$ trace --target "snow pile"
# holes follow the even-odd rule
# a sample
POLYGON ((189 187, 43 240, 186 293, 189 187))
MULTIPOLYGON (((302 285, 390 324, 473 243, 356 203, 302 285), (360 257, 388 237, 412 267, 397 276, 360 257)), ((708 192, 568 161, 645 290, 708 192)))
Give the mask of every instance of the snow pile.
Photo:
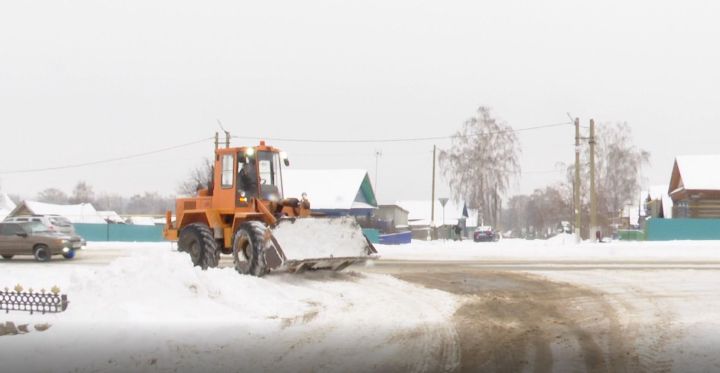
POLYGON ((367 242, 360 227, 353 217, 341 217, 337 218, 302 218, 291 221, 284 221, 280 223, 273 233, 288 259, 302 259, 336 257, 354 257, 367 255, 367 242))
POLYGON ((77 371, 315 371, 336 367, 350 367, 369 372, 389 361, 412 367, 416 356, 428 355, 454 336, 448 320, 457 308, 456 297, 443 292, 421 288, 384 275, 324 272, 295 275, 271 275, 261 278, 240 275, 230 268, 202 270, 191 266, 187 254, 171 251, 168 244, 91 244, 87 250, 110 251, 124 246, 133 248, 107 266, 81 265, 84 252, 80 252, 76 261, 42 264, 22 259, 0 262, 0 286, 20 284, 37 289, 59 285, 71 302, 67 311, 61 314, 33 315, 15 312, 3 315, 0 320, 23 324, 49 323, 52 327, 44 332, 33 331, 23 335, 0 337, 0 359, 4 371, 77 371), (420 336, 403 337, 418 327, 428 332, 420 336))

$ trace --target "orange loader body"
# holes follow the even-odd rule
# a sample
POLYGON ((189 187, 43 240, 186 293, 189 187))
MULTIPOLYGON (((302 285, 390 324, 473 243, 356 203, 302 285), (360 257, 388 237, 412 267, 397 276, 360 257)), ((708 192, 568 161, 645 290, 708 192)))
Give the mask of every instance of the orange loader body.
MULTIPOLYGON (((282 168, 289 165, 287 158, 280 149, 268 146, 262 141, 256 147, 230 147, 216 149, 211 183, 205 188, 199 188, 196 197, 178 198, 176 202, 176 217, 173 222, 170 210, 166 214, 166 222, 163 232, 165 239, 178 242, 178 250, 189 252, 194 264, 205 268, 217 266, 220 253, 233 254, 238 272, 259 275, 290 264, 279 245, 272 235, 272 228, 276 227, 280 220, 311 219, 310 203, 305 195, 300 198, 285 198, 282 194, 282 168)), ((320 265, 333 269, 343 268, 352 263, 370 258, 377 253, 371 243, 363 237, 368 246, 366 255, 353 258, 317 258, 313 261, 293 261, 292 271, 316 268, 320 265)))

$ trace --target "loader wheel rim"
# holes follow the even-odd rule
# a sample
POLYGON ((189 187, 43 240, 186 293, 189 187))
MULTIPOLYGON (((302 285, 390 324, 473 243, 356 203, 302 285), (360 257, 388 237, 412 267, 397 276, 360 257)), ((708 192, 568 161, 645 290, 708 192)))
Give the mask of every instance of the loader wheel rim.
POLYGON ((263 223, 259 222, 251 221, 242 224, 234 237, 233 246, 233 252, 235 264, 235 269, 242 274, 260 277, 267 273, 266 262, 264 256, 265 239, 264 234, 267 228, 263 223))
POLYGON ((235 268, 238 272, 245 274, 249 273, 251 263, 252 243, 245 231, 240 231, 237 238, 234 243, 233 252, 233 256, 235 268))
POLYGON ((190 248, 189 246, 188 251, 191 257, 193 262, 197 265, 201 265, 201 261, 202 259, 200 250, 200 246, 198 241, 194 241, 190 243, 190 248))

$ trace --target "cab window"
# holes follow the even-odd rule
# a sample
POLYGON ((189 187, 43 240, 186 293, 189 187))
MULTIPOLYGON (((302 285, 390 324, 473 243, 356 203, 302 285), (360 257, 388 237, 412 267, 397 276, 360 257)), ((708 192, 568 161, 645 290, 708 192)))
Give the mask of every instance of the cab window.
POLYGON ((256 167, 256 162, 255 157, 246 157, 244 163, 238 163, 238 192, 242 195, 243 193, 246 198, 252 198, 257 196, 257 189, 258 177, 256 167))
POLYGON ((280 173, 280 159, 279 154, 271 152, 258 152, 258 168, 260 181, 260 185, 263 199, 278 199, 282 198, 282 189, 280 173))
POLYGON ((233 168, 234 164, 233 159, 233 154, 227 154, 222 156, 222 164, 221 187, 224 188, 232 188, 233 184, 233 168))

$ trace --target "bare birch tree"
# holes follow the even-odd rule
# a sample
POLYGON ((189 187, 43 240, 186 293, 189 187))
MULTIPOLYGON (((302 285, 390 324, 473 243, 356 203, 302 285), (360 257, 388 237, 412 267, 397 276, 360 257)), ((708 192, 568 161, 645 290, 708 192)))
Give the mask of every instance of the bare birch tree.
POLYGON ((635 201, 641 188, 641 171, 643 167, 649 164, 650 153, 638 148, 633 144, 631 127, 626 123, 602 124, 598 129, 598 139, 596 148, 597 154, 596 158, 597 178, 597 190, 599 202, 598 207, 605 207, 605 213, 608 217, 617 215, 626 205, 635 201))
MULTIPOLYGON (((624 207, 634 202, 638 196, 642 181, 641 174, 642 168, 649 164, 650 153, 637 147, 633 142, 631 127, 626 122, 621 123, 606 123, 598 125, 596 136, 596 184, 599 224, 607 228, 612 223, 612 219, 619 216, 624 207)), ((582 214, 583 230, 586 231, 589 218, 589 184, 590 180, 588 162, 590 151, 586 148, 583 154, 581 191, 582 200, 580 209, 582 214)), ((569 166, 567 176, 569 183, 573 185, 574 175, 573 166, 569 166)))
POLYGON ((520 170, 518 158, 520 151, 517 136, 511 127, 503 121, 495 118, 488 107, 481 106, 477 110, 476 114, 465 122, 460 130, 452 137, 452 144, 449 149, 440 151, 439 159, 443 175, 449 182, 454 200, 465 200, 469 208, 479 208, 481 218, 487 223, 495 225, 497 221, 500 204, 500 196, 508 189, 511 177, 518 174, 520 170))
POLYGON ((213 176, 213 165, 210 159, 205 158, 200 166, 192 170, 187 179, 178 186, 177 194, 189 196, 195 195, 199 189, 209 187, 213 176))
POLYGON ((56 188, 47 188, 37 194, 36 199, 40 202, 50 203, 57 204, 67 204, 69 199, 66 193, 56 188))
POLYGON ((89 184, 84 181, 79 181, 74 188, 72 194, 69 198, 69 203, 73 204, 88 203, 93 203, 95 196, 93 189, 89 184))

